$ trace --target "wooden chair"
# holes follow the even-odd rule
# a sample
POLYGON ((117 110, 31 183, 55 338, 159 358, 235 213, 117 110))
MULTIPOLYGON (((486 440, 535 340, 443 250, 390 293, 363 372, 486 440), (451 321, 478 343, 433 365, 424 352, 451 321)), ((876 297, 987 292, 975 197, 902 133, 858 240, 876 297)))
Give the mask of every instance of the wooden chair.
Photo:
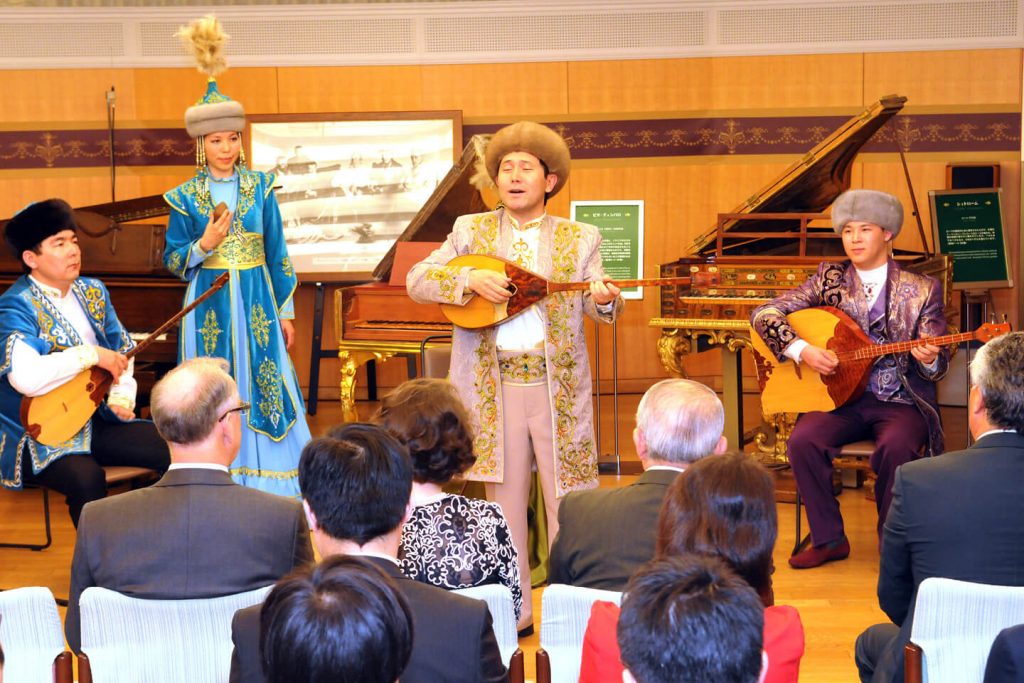
MULTIPOLYGON (((108 489, 121 484, 130 484, 133 489, 149 483, 158 477, 158 472, 147 468, 128 466, 105 466, 103 468, 108 489)), ((26 483, 25 488, 41 488, 45 536, 45 543, 0 543, 0 548, 23 548, 38 551, 48 548, 52 543, 52 537, 49 498, 49 489, 44 486, 38 486, 26 483)))
POLYGON ((71 683, 73 679, 72 670, 72 654, 65 650, 64 637, 60 618, 53 595, 47 587, 30 587, 0 591, 0 640, 3 644, 5 660, 4 668, 5 680, 21 683, 71 683))
POLYGON ((272 586, 217 598, 180 600, 163 600, 134 598, 104 588, 92 587, 86 589, 80 598, 82 650, 79 660, 79 681, 89 683, 94 677, 98 681, 189 681, 195 683, 226 681, 229 673, 232 649, 231 620, 237 610, 262 602, 272 586))
MULTIPOLYGON (((844 445, 840 450, 839 454, 833 461, 833 467, 837 470, 852 470, 865 473, 865 475, 871 474, 870 458, 876 447, 874 440, 861 440, 844 445)), ((795 498, 795 545, 790 555, 795 555, 803 550, 811 541, 810 534, 802 536, 802 500, 797 486, 795 498)))
POLYGON ((602 599, 619 605, 623 594, 619 592, 554 584, 545 588, 542 599, 540 645, 536 654, 536 669, 537 683, 577 683, 581 664, 583 640, 593 603, 602 599))
POLYGON ((489 584, 452 591, 463 596, 485 601, 491 614, 493 627, 503 662, 508 669, 508 679, 510 683, 525 683, 524 652, 519 648, 514 605, 511 592, 506 585, 489 584))
POLYGON ((942 578, 927 578, 920 584, 916 599, 910 641, 905 647, 904 675, 906 683, 959 683, 982 680, 992 643, 1003 628, 1024 622, 1024 587, 996 586, 942 578))

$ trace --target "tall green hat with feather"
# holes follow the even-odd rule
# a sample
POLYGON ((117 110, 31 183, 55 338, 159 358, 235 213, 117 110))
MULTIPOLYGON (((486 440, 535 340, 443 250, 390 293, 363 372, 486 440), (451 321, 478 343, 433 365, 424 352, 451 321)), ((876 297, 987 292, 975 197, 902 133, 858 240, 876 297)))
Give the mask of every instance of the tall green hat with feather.
POLYGON ((231 131, 241 133, 245 127, 245 113, 241 104, 221 93, 217 88, 216 76, 227 69, 224 48, 229 36, 225 33, 216 17, 208 15, 180 28, 176 34, 195 59, 199 71, 208 77, 207 89, 203 96, 185 112, 185 127, 190 137, 197 138, 216 132, 231 131))

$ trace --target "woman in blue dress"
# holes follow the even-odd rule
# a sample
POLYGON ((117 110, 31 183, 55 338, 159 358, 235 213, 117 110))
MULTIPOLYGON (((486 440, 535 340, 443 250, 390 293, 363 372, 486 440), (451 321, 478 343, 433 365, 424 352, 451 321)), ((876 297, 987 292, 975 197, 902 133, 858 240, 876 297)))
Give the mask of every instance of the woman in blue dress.
MULTIPOLYGON (((230 472, 237 483, 282 495, 298 497, 297 464, 301 450, 310 439, 303 399, 288 351, 294 340, 294 293, 298 284, 288 255, 279 210, 273 191, 275 175, 246 169, 240 139, 245 123, 243 106, 218 92, 214 74, 223 68, 223 59, 208 58, 199 64, 210 77, 205 95, 185 113, 186 131, 196 140, 197 168, 194 177, 163 195, 171 208, 164 255, 165 267, 188 283, 184 304, 192 303, 223 272, 231 274, 228 284, 185 317, 180 329, 179 360, 205 355, 228 359, 242 400, 250 405, 243 421, 242 446, 230 472), (227 211, 214 213, 222 203, 227 211)), ((210 33, 223 36, 215 19, 206 17, 183 31, 189 39, 198 34, 208 46, 210 33)))

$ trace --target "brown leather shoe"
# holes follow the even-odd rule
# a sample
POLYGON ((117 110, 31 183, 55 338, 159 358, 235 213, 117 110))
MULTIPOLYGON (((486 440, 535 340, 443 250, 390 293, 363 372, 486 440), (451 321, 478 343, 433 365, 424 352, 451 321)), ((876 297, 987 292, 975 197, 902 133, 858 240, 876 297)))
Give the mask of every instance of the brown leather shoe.
POLYGON ((822 546, 809 548, 789 558, 789 565, 795 569, 805 569, 817 567, 828 562, 846 559, 850 553, 850 545, 848 539, 844 536, 839 539, 822 546))

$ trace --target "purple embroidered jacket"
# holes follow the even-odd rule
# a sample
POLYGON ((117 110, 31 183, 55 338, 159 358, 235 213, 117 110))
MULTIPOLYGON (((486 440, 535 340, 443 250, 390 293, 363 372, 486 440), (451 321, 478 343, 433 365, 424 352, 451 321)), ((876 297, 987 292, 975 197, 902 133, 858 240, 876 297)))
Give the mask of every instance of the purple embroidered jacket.
MULTIPOLYGON (((798 338, 785 316, 790 313, 810 307, 832 306, 846 313, 867 333, 869 307, 854 265, 847 261, 842 263, 825 262, 820 265, 816 274, 799 286, 754 310, 751 316, 751 326, 780 361, 785 361, 784 350, 798 338)), ((943 335, 947 330, 941 284, 936 279, 903 270, 894 260, 889 259, 886 286, 886 315, 885 338, 889 343, 943 335)), ((935 382, 943 377, 947 371, 950 351, 943 347, 934 366, 929 368, 916 361, 909 352, 896 354, 896 379, 902 386, 899 395, 908 394, 929 425, 929 455, 941 453, 944 448, 943 436, 938 412, 935 382)), ((897 400, 890 391, 888 396, 878 396, 882 400, 897 400)))

